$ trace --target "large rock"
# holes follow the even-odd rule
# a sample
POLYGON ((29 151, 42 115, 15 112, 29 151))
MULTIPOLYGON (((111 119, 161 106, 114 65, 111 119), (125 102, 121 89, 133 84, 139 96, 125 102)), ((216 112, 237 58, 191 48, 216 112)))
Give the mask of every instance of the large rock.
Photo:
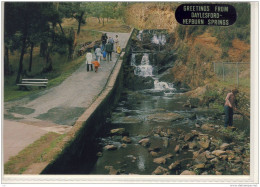
POLYGON ((177 154, 180 150, 180 145, 176 145, 175 149, 174 150, 177 154))
POLYGON ((160 157, 159 158, 155 158, 153 161, 154 163, 161 164, 165 164, 166 162, 166 158, 160 157))
POLYGON ((182 162, 179 161, 175 161, 175 162, 171 164, 168 168, 171 170, 172 170, 176 169, 180 167, 180 163, 182 162))
POLYGON ((223 143, 220 147, 220 150, 226 151, 225 150, 231 145, 227 143, 223 143))
POLYGON ((113 166, 105 166, 105 169, 108 170, 109 170, 109 174, 111 175, 115 175, 120 174, 120 171, 113 168, 113 166))
POLYGON ((201 169, 205 168, 205 164, 203 163, 199 164, 193 166, 195 170, 196 169, 201 169))
POLYGON ((169 175, 170 174, 168 170, 169 169, 164 168, 160 166, 158 166, 152 173, 152 175, 169 175))
POLYGON ((227 152, 220 150, 216 150, 211 153, 214 155, 219 156, 227 152))
POLYGON ((214 129, 214 125, 212 124, 203 124, 201 127, 201 129, 208 131, 213 131, 214 129))
POLYGON ((209 140, 204 140, 206 141, 201 140, 203 141, 198 141, 198 144, 204 149, 205 149, 209 148, 210 142, 209 140))
POLYGON ((116 150, 118 148, 114 145, 106 145, 104 148, 104 149, 109 150, 116 150))
POLYGON ((124 131, 125 133, 125 128, 116 128, 118 129, 114 129, 110 130, 110 133, 114 135, 121 135, 124 131))
POLYGON ((187 141, 192 140, 195 135, 191 133, 187 133, 184 138, 184 141, 187 141))
POLYGON ((179 175, 197 175, 192 171, 186 170, 184 171, 179 175))
POLYGON ((122 141, 125 143, 131 143, 131 139, 129 137, 125 136, 122 138, 122 141))
POLYGON ((207 162, 206 153, 204 152, 200 154, 196 157, 195 162, 199 164, 202 163, 206 163, 207 162))
POLYGON ((141 145, 146 147, 150 145, 150 139, 149 138, 145 138, 143 139, 142 139, 137 143, 141 144, 141 145))
POLYGON ((197 144, 194 142, 189 142, 188 145, 190 149, 193 149, 197 147, 197 144))
POLYGON ((169 122, 185 118, 181 115, 176 113, 155 113, 157 114, 152 114, 147 117, 148 122, 149 121, 158 122, 169 122))

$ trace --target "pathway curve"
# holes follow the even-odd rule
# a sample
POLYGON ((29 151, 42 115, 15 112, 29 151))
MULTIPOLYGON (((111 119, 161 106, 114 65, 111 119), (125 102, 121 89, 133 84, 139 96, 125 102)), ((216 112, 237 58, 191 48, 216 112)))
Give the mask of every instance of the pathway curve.
MULTIPOLYGON (((4 112, 5 116, 3 126, 3 131, 4 137, 3 141, 4 149, 4 162, 8 161, 9 157, 16 155, 20 151, 46 133, 52 131, 52 132, 63 133, 69 131, 77 119, 91 104, 102 90, 105 85, 118 57, 118 54, 112 53, 112 62, 102 61, 97 74, 93 71, 87 72, 85 62, 69 77, 57 86, 43 91, 33 98, 31 97, 26 97, 18 101, 8 102, 4 103, 4 112)), ((117 33, 106 32, 108 36, 115 38, 116 33, 118 36, 121 48, 125 47, 130 36, 130 33, 117 33)))

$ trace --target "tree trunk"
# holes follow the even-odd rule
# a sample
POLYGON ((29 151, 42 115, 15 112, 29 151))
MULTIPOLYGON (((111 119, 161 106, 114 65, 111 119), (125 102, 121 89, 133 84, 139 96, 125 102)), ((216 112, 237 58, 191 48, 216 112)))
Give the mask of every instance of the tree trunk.
POLYGON ((63 35, 65 35, 64 31, 61 25, 61 23, 59 23, 59 26, 61 30, 63 35))
POLYGON ((104 22, 105 18, 103 16, 103 25, 104 27, 104 22))
POLYGON ((28 71, 31 72, 32 66, 32 61, 33 53, 34 43, 31 43, 30 56, 29 66, 28 71))
POLYGON ((98 16, 99 25, 101 22, 99 17, 98 16))
POLYGON ((84 14, 84 13, 83 11, 79 17, 78 24, 77 36, 78 34, 79 36, 80 30, 80 29, 82 21, 84 14))
POLYGON ((23 59, 25 52, 26 46, 26 42, 27 34, 24 34, 22 42, 21 54, 20 56, 19 67, 17 76, 16 81, 16 83, 19 83, 21 74, 23 69, 23 59))
POLYGON ((10 74, 9 63, 9 48, 5 45, 4 60, 4 75, 9 75, 10 74))

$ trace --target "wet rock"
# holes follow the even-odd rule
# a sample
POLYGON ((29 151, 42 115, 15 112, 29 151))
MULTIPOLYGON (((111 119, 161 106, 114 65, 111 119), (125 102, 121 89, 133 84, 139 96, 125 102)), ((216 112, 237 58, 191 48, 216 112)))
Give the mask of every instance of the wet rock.
POLYGON ((238 173, 240 169, 239 168, 236 168, 229 170, 233 173, 238 173))
POLYGON ((200 174, 202 175, 208 175, 208 172, 206 171, 202 173, 200 174))
POLYGON ((176 113, 154 113, 156 114, 152 114, 147 117, 148 122, 149 121, 158 122, 169 122, 185 118, 181 115, 176 113))
POLYGON ((214 129, 214 125, 210 124, 203 124, 201 127, 201 129, 208 131, 213 131, 214 129))
POLYGON ((226 155, 220 155, 219 157, 223 160, 227 160, 228 156, 226 155))
POLYGON ((196 169, 201 169, 205 168, 205 164, 203 163, 199 164, 193 166, 195 170, 196 169))
POLYGON ((158 166, 152 173, 152 175, 169 175, 170 174, 168 170, 169 169, 164 168, 160 166, 158 166))
POLYGON ((219 156, 227 152, 220 150, 216 150, 211 153, 214 155, 219 156))
POLYGON ((153 151, 151 151, 150 154, 154 157, 158 156, 158 153, 153 151))
POLYGON ((159 147, 152 147, 147 150, 150 151, 158 152, 162 149, 159 147))
POLYGON ((150 139, 148 138, 143 138, 145 139, 141 139, 139 142, 139 144, 140 144, 145 147, 149 146, 150 144, 150 139))
POLYGON ((187 133, 184 138, 184 141, 188 141, 193 139, 194 135, 191 133, 187 133))
POLYGON ((170 154, 168 154, 162 157, 168 159, 173 157, 173 155, 169 153, 170 154))
POLYGON ((105 166, 105 169, 108 170, 109 170, 109 174, 112 175, 116 175, 120 174, 120 171, 113 168, 113 166, 105 166))
POLYGON ((180 167, 180 163, 182 162, 178 161, 175 161, 175 162, 171 164, 168 168, 171 170, 174 170, 180 167))
POLYGON ((222 172, 216 171, 215 174, 218 175, 222 175, 222 172))
POLYGON ((176 145, 175 149, 174 150, 177 154, 180 150, 180 145, 176 145))
POLYGON ((210 144, 210 141, 208 140, 203 141, 202 139, 202 141, 198 141, 198 144, 204 149, 208 149, 210 144))
POLYGON ((189 142, 188 145, 190 149, 193 149, 197 147, 197 144, 194 142, 189 142))
POLYGON ((164 138, 163 141, 163 147, 167 148, 169 144, 169 142, 168 138, 164 138))
POLYGON ((231 145, 227 143, 223 143, 220 147, 220 150, 226 151, 225 150, 231 145))
POLYGON ((202 153, 201 153, 198 155, 194 161, 199 164, 202 163, 206 163, 207 162, 206 153, 204 152, 202 153))
POLYGON ((109 150, 116 150, 118 148, 114 145, 106 145, 104 148, 104 149, 109 150))
POLYGON ((118 129, 114 129, 110 130, 110 133, 113 135, 122 135, 122 134, 125 130, 125 128, 116 128, 118 129))
POLYGON ((166 162, 166 158, 160 157, 159 158, 155 158, 153 161, 154 163, 161 164, 165 164, 166 162))
POLYGON ((184 171, 179 175, 197 175, 192 171, 186 170, 184 171))
POLYGON ((125 136, 122 138, 122 141, 125 143, 131 143, 131 139, 129 137, 125 136))
POLYGON ((120 145, 122 146, 120 147, 126 148, 127 146, 128 145, 124 143, 120 145))
POLYGON ((102 152, 98 152, 96 155, 99 157, 102 157, 103 156, 102 152))
POLYGON ((196 128, 200 128, 200 125, 199 124, 195 124, 195 125, 196 128))

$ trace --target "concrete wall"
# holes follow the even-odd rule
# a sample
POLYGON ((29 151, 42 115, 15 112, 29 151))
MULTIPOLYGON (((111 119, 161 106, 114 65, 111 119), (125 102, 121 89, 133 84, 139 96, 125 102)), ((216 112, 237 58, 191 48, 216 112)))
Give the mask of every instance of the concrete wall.
POLYGON ((101 93, 88 109, 82 114, 76 122, 72 129, 68 134, 66 138, 66 142, 60 154, 43 170, 41 174, 79 174, 77 168, 83 164, 86 169, 84 172, 85 173, 89 172, 88 167, 90 170, 95 163, 96 159, 96 146, 95 138, 97 134, 100 129, 104 125, 106 117, 108 116, 112 109, 115 105, 120 97, 120 94, 122 90, 123 76, 123 70, 122 65, 127 59, 128 54, 131 47, 129 47, 132 35, 134 33, 135 29, 134 29, 129 39, 124 52, 123 51, 115 65, 110 75, 107 83, 105 87, 101 93))

